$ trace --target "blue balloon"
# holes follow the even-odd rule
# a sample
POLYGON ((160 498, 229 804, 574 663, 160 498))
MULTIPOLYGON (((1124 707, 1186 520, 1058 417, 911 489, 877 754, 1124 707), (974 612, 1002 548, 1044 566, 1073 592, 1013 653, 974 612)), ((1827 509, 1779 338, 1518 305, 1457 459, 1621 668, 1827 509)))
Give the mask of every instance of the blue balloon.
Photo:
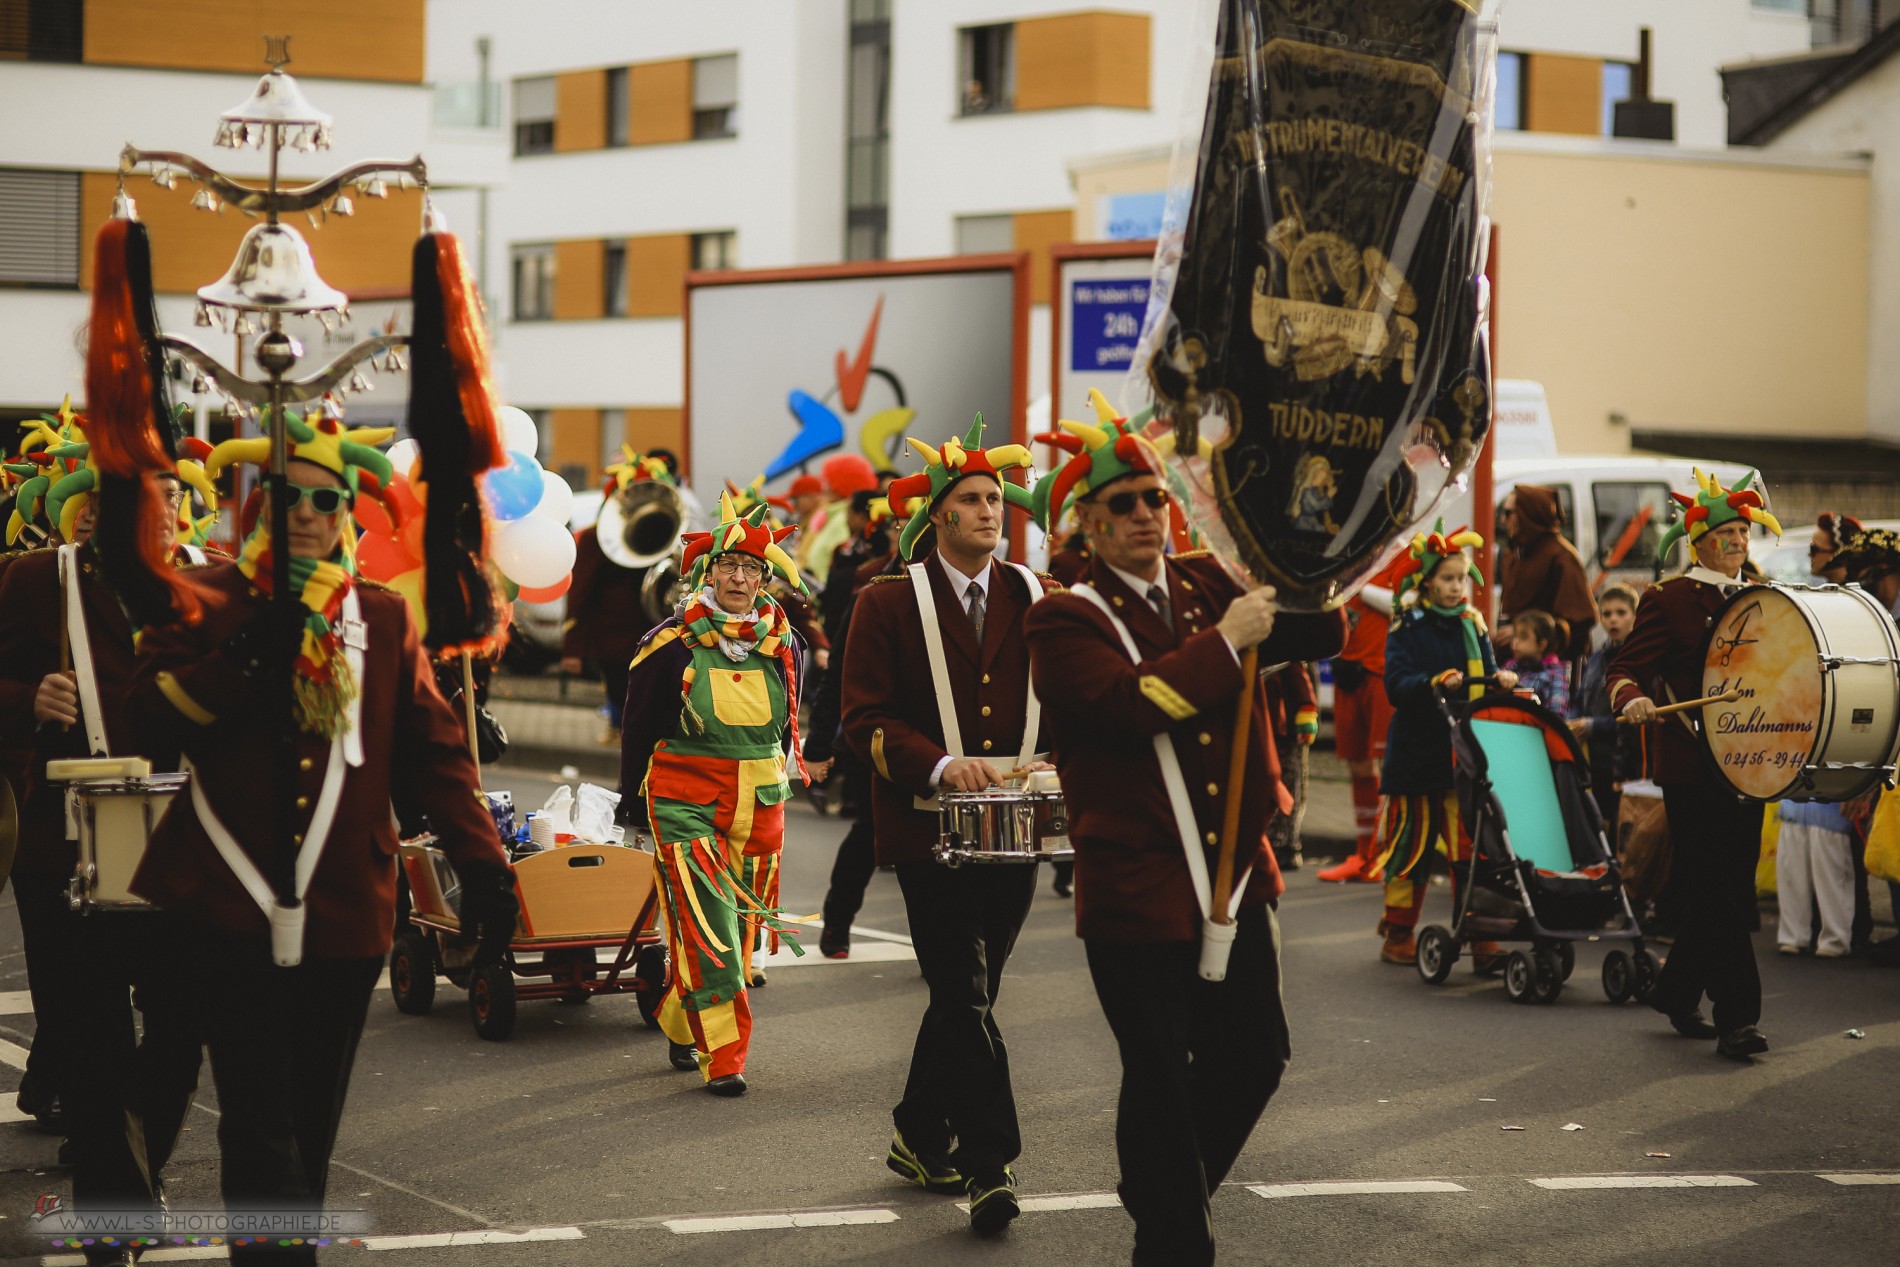
POLYGON ((545 493, 540 466, 535 457, 519 452, 508 452, 509 464, 485 473, 485 498, 491 515, 498 521, 513 521, 529 515, 545 493))

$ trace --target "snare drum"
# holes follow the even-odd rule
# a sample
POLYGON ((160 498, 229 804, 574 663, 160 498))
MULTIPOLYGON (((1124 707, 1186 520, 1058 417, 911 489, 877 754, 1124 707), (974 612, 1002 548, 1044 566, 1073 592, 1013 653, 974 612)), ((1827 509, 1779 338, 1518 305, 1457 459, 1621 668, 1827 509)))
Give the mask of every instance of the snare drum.
POLYGON ((1066 861, 1072 858, 1066 807, 1059 790, 1034 792, 1011 788, 993 788, 978 792, 941 792, 939 798, 940 840, 934 851, 937 860, 953 867, 966 863, 1036 863, 1043 860, 1066 861))
POLYGON ((173 797, 186 787, 186 774, 162 774, 139 778, 79 780, 67 785, 77 826, 78 864, 67 896, 73 910, 151 910, 153 906, 132 894, 129 887, 144 855, 155 825, 162 819, 173 797))
POLYGON ((1703 736, 1723 778, 1741 795, 1765 801, 1793 798, 1835 802, 1849 800, 1893 775, 1900 738, 1900 638, 1889 612, 1858 587, 1789 587, 1760 585, 1738 589, 1714 616, 1705 653, 1703 695, 1741 691, 1739 702, 1704 705, 1701 710, 1703 736))

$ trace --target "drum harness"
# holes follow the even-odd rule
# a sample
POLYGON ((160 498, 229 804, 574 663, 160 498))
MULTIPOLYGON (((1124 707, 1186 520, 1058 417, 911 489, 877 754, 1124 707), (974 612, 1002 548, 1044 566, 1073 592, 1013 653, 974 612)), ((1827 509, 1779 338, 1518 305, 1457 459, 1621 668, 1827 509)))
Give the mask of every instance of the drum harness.
MULTIPOLYGON (((1153 743, 1195 893, 1204 920, 1211 920, 1213 900, 1206 859, 1199 842, 1199 833, 1181 766, 1169 732, 1163 730, 1153 735, 1153 743)), ((1079 582, 1069 589, 1098 608, 1118 634, 1131 663, 1138 668, 1142 658, 1127 626, 1115 613, 1105 599, 1087 582, 1079 582)), ((1250 862, 1235 878, 1225 918, 1230 924, 1236 917, 1253 870, 1250 862)), ((1229 795, 1237 794, 1237 790, 1230 788, 1229 795)))
MULTIPOLYGON (((956 759, 964 757, 961 733, 949 680, 943 639, 935 608, 934 587, 924 564, 909 564, 913 592, 922 624, 927 655, 937 702, 946 750, 956 759)), ((1036 742, 1040 729, 1040 702, 1032 686, 1028 692, 1024 738, 1016 764, 1019 768, 1034 759, 1036 742)), ((1031 569, 1021 564, 1006 563, 1026 580, 1032 604, 1045 595, 1040 580, 1031 569)), ((934 813, 939 808, 935 792, 928 798, 914 798, 914 808, 934 813)))

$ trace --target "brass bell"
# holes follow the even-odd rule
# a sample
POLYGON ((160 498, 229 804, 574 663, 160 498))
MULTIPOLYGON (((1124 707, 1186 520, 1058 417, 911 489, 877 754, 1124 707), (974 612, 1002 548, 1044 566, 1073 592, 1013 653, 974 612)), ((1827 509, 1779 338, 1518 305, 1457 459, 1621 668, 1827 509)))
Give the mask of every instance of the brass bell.
POLYGON ((286 224, 256 224, 246 233, 233 264, 223 279, 197 291, 204 302, 231 308, 258 311, 309 312, 340 309, 347 303, 347 297, 324 282, 317 273, 310 251, 301 234, 286 224))

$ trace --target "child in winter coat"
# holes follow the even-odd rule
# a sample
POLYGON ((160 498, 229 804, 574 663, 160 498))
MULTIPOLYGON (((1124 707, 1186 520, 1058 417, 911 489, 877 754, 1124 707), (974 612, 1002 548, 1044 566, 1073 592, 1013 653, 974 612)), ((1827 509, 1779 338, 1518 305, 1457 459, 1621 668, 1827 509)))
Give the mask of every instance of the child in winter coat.
MULTIPOLYGON (((1507 691, 1517 684, 1515 673, 1498 669, 1482 618, 1468 603, 1468 577, 1478 575, 1466 551, 1483 543, 1477 533, 1462 529, 1447 536, 1440 520, 1433 533, 1413 539, 1410 556, 1413 566, 1398 583, 1399 608, 1386 642, 1384 687, 1393 709, 1381 778, 1382 809, 1378 832, 1385 879, 1382 960, 1405 965, 1416 961, 1415 930, 1436 854, 1456 863, 1468 856, 1468 844, 1459 820, 1449 731, 1434 694, 1441 689, 1459 698, 1477 698, 1483 690, 1467 680, 1492 674, 1507 691)), ((1478 960, 1497 949, 1473 946, 1478 960)))
POLYGON ((1610 662, 1632 629, 1639 597, 1631 587, 1619 583, 1606 586, 1596 599, 1606 640, 1585 662, 1576 694, 1576 715, 1569 722, 1572 732, 1586 743, 1593 794, 1607 828, 1613 829, 1618 821, 1621 783, 1642 777, 1640 743, 1632 728, 1619 725, 1610 707, 1607 679, 1610 662))
POLYGON ((1543 706, 1563 719, 1570 715, 1569 665, 1560 658, 1559 651, 1568 643, 1569 633, 1565 622, 1536 608, 1519 613, 1514 619, 1511 646, 1515 658, 1508 667, 1517 675, 1519 690, 1528 690, 1535 694, 1543 706))

